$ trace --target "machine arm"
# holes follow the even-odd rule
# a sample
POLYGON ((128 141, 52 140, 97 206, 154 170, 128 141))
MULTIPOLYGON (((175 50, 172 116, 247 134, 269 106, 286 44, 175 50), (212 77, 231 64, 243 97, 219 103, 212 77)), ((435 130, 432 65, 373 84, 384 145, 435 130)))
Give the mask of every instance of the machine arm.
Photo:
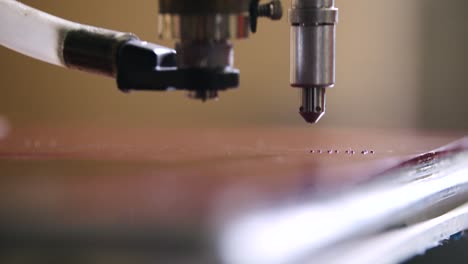
MULTIPOLYGON (((122 91, 139 90, 164 90, 173 89, 188 90, 192 98, 204 100, 216 98, 219 91, 237 87, 239 83, 239 71, 233 67, 233 46, 229 40, 247 38, 250 32, 257 32, 257 18, 267 17, 277 21, 282 15, 281 1, 274 0, 266 4, 260 4, 260 0, 159 0, 159 36, 176 40, 175 49, 141 41, 134 35, 75 23, 56 17, 12 0, 0 0, 0 44, 31 57, 61 66, 102 74, 116 78, 118 86, 122 91)), ((307 122, 316 123, 325 112, 325 90, 335 85, 335 30, 338 19, 338 11, 334 5, 334 0, 292 0, 292 6, 289 13, 291 28, 291 86, 302 88, 302 102, 300 113, 307 122)))

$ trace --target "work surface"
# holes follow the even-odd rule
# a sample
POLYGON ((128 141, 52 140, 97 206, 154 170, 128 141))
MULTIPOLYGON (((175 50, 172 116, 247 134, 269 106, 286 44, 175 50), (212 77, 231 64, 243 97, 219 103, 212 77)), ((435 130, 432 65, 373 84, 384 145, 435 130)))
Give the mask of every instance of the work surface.
POLYGON ((321 250, 350 236, 374 233, 417 217, 416 212, 427 214, 428 210, 441 201, 450 200, 450 204, 458 203, 465 192, 464 181, 447 185, 445 189, 430 191, 416 198, 408 194, 407 205, 401 197, 390 196, 400 201, 389 201, 388 197, 373 196, 374 189, 396 187, 441 173, 458 172, 467 164, 465 152, 466 142, 462 140, 436 152, 430 151, 460 139, 462 134, 430 134, 388 131, 266 128, 232 129, 127 129, 20 128, 11 130, 0 143, 0 217, 2 231, 11 243, 30 241, 29 247, 50 243, 69 244, 72 249, 89 241, 95 247, 140 248, 151 248, 152 256, 158 251, 165 258, 176 257, 224 260, 234 262, 278 260, 285 263, 305 256, 307 251, 321 250), (270 249, 285 241, 294 244, 295 226, 317 240, 305 240, 299 236, 296 247, 288 252, 272 253, 265 248, 252 246, 271 242, 270 249), (292 229, 281 230, 289 218, 295 220, 287 224, 292 229), (410 215, 402 210, 415 207, 414 214, 410 215), (334 227, 339 235, 326 235, 334 227), (447 195, 447 190, 454 186, 459 188, 447 195), (253 229, 262 222, 261 218, 272 220, 253 229), (362 193, 372 198, 359 200, 362 193), (338 220, 331 217, 350 217, 338 220), (393 214, 394 220, 388 219, 393 214))

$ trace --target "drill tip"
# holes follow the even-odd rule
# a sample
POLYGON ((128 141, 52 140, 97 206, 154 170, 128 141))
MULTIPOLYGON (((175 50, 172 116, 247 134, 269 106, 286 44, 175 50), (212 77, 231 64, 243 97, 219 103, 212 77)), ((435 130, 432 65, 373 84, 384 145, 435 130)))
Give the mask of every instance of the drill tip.
POLYGON ((300 108, 300 115, 309 123, 317 123, 325 113, 325 107, 326 101, 325 92, 325 88, 315 87, 317 88, 302 88, 302 105, 300 108))
POLYGON ((302 106, 300 109, 300 114, 304 119, 307 122, 313 124, 317 123, 321 118, 324 114, 324 112, 304 112, 302 106))

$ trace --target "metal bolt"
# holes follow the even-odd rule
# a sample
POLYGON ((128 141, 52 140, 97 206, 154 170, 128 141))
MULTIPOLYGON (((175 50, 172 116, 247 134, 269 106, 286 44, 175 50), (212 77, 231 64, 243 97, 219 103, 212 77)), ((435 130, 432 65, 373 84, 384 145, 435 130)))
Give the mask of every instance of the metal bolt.
POLYGON ((258 16, 261 17, 267 17, 273 20, 278 20, 282 18, 283 12, 282 5, 280 0, 274 0, 266 4, 259 5, 258 10, 258 16))
POLYGON ((250 18, 250 26, 252 33, 256 33, 257 29, 257 21, 258 17, 267 17, 273 20, 278 20, 282 18, 283 12, 282 5, 280 0, 274 0, 266 4, 259 5, 260 0, 252 0, 250 4, 249 12, 250 18))

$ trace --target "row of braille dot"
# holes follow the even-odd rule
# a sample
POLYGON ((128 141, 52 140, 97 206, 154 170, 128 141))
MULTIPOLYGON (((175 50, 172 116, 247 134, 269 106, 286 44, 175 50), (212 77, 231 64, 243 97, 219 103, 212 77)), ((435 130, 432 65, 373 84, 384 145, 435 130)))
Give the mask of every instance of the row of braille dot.
MULTIPOLYGON (((318 149, 320 150, 311 150, 310 153, 315 154, 339 154, 342 152, 339 150, 328 150, 326 151, 322 150, 318 149)), ((375 154, 375 151, 373 150, 362 150, 360 153, 363 155, 371 155, 375 154)), ((348 150, 344 151, 344 153, 350 155, 354 155, 358 153, 354 150, 348 150)))

